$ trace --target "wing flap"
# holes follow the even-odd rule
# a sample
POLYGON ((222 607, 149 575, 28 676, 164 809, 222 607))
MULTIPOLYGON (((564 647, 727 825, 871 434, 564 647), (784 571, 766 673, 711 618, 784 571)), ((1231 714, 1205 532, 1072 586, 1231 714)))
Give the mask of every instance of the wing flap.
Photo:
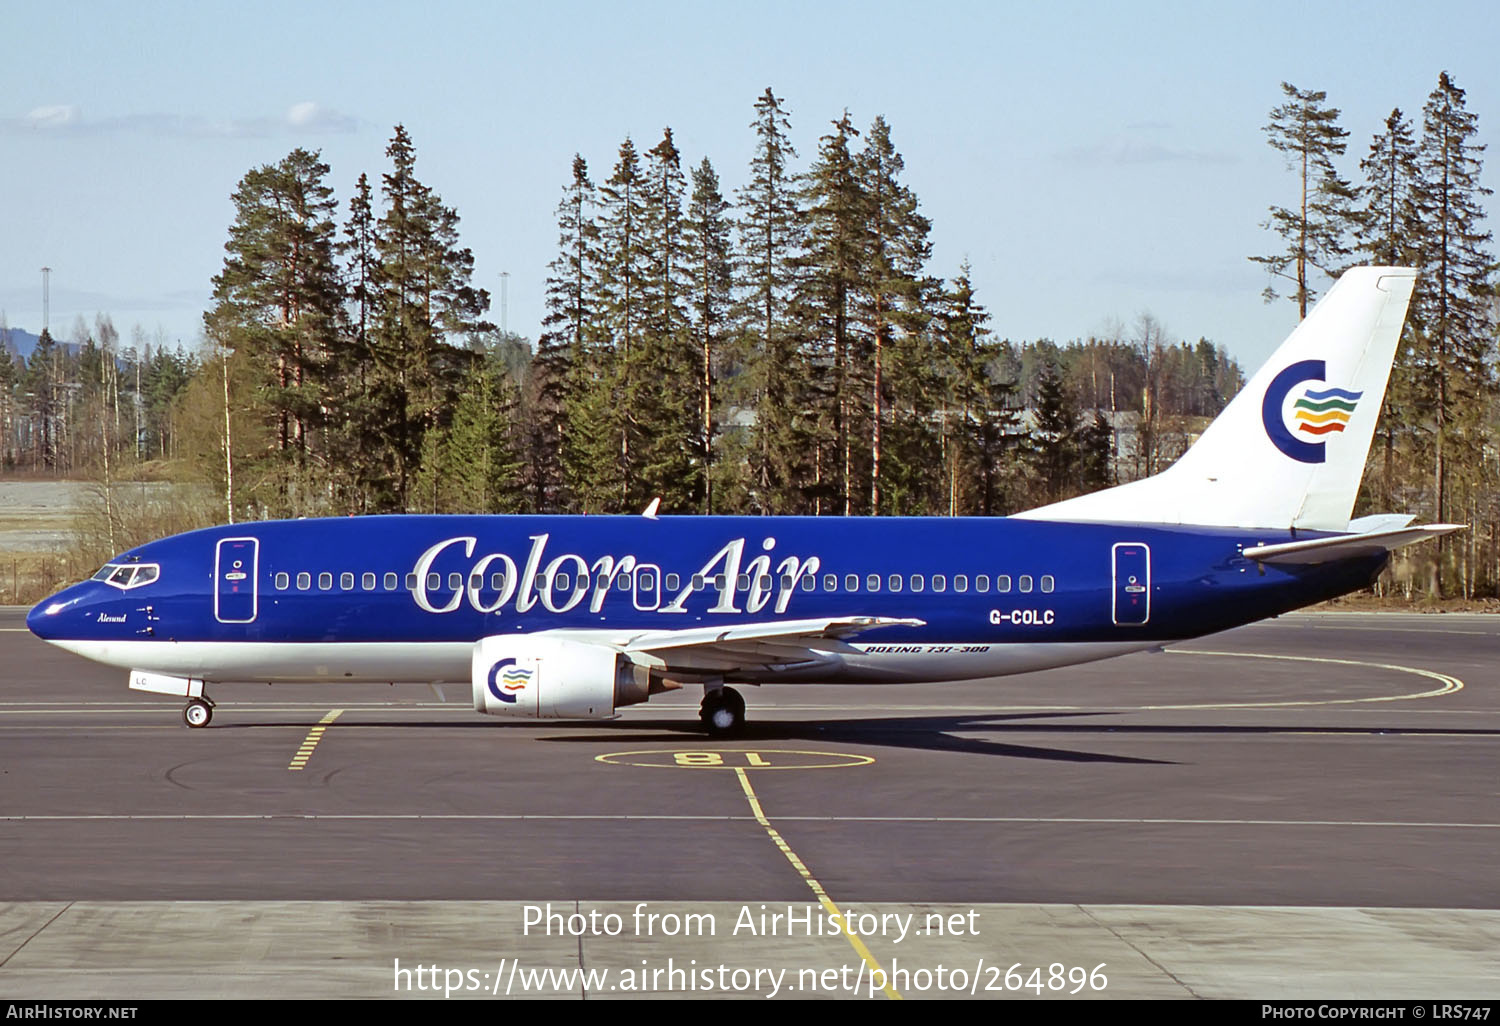
POLYGON ((720 627, 690 628, 679 630, 645 632, 631 637, 621 645, 628 651, 658 652, 672 649, 725 646, 746 642, 783 642, 840 639, 873 629, 897 626, 922 626, 926 622, 918 619, 882 617, 844 617, 840 618, 763 622, 720 627))

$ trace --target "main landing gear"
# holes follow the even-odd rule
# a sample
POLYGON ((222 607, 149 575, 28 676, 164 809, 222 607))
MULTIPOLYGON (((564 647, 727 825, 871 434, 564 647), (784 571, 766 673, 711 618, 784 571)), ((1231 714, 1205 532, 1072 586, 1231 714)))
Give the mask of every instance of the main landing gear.
POLYGON ((212 717, 213 704, 205 698, 192 698, 183 709, 183 718, 186 725, 191 728, 199 728, 207 726, 210 722, 212 717))
POLYGON ((745 702, 739 693, 731 687, 706 688, 700 711, 700 718, 708 733, 715 736, 731 736, 739 734, 745 726, 745 702))

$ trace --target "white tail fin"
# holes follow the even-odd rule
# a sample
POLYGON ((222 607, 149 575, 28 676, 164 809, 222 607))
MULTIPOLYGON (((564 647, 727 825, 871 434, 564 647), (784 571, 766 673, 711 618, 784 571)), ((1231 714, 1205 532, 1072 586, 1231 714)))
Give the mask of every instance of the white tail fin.
POLYGON ((1019 518, 1078 521, 1115 521, 1288 529, 1347 530, 1417 272, 1406 268, 1364 267, 1348 270, 1178 462, 1154 477, 1018 514, 1019 518))

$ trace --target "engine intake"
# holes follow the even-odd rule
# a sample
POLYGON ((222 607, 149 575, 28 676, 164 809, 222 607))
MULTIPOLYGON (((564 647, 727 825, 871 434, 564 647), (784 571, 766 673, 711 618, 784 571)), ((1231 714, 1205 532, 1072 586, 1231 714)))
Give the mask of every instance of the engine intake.
POLYGON ((472 659, 472 686, 475 711, 488 714, 527 718, 608 718, 618 707, 646 701, 651 693, 650 668, 633 662, 625 653, 604 645, 544 636, 517 637, 490 636, 475 643, 472 659))

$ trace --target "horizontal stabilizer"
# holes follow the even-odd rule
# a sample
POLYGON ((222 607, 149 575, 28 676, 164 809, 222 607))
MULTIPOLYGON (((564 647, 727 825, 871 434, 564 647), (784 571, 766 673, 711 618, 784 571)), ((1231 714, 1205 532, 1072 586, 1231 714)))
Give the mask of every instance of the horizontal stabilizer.
POLYGON ((1420 541, 1465 529, 1467 525, 1434 524, 1277 544, 1256 546, 1244 549, 1243 555, 1258 562, 1293 565, 1314 565, 1352 557, 1381 554, 1420 541))

